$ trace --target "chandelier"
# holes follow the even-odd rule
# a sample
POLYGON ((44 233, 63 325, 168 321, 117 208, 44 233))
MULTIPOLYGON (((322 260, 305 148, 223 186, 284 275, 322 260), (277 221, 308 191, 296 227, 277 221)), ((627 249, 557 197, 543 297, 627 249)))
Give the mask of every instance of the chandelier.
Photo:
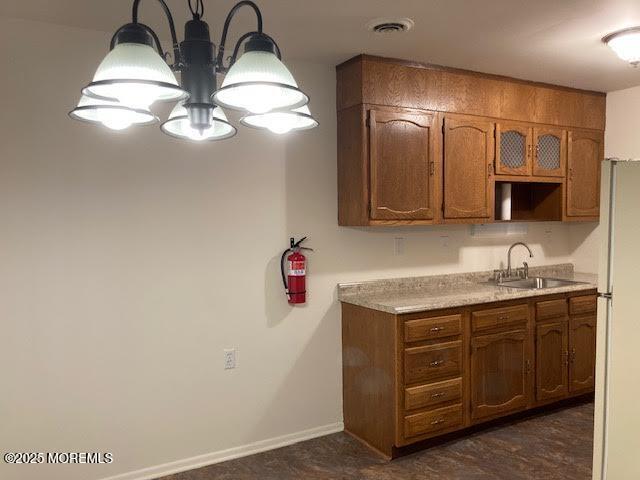
POLYGON ((215 45, 211 42, 208 24, 202 20, 204 9, 203 0, 187 0, 192 19, 185 23, 185 39, 178 43, 173 17, 165 1, 157 0, 166 15, 172 42, 172 56, 165 52, 157 35, 150 27, 138 21, 139 0, 133 0, 132 21, 117 29, 110 42, 110 50, 98 67, 91 82, 82 89, 82 95, 76 108, 68 114, 74 119, 100 125, 113 130, 121 130, 131 126, 156 124, 161 121, 150 109, 157 102, 176 102, 167 120, 160 124, 161 132, 176 138, 195 141, 210 141, 226 139, 235 135, 236 129, 227 119, 223 108, 242 112, 240 123, 248 127, 267 130, 279 134, 316 127, 318 123, 312 116, 308 106, 309 98, 298 86, 293 76, 281 60, 281 51, 274 39, 263 31, 262 13, 253 1, 245 0, 238 2, 227 14, 217 52, 215 45), (241 7, 250 7, 256 13, 256 30, 245 33, 239 37, 225 66, 225 55, 228 32, 233 17, 241 7), (223 83, 217 88, 217 74, 224 75, 223 83), (179 83, 174 72, 181 74, 179 83))

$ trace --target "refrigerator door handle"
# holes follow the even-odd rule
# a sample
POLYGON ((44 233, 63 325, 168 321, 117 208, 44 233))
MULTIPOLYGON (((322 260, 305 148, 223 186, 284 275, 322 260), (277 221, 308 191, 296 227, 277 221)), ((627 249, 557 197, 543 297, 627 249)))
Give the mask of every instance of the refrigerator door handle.
POLYGON ((612 292, 598 292, 598 297, 604 298, 607 299, 612 300, 613 296, 612 292))

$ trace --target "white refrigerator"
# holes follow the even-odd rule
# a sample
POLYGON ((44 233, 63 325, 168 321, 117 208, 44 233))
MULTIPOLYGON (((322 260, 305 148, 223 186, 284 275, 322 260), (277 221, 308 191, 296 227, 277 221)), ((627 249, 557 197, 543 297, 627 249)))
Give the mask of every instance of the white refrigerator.
POLYGON ((603 163, 602 178, 600 236, 602 240, 599 270, 595 416, 593 474, 593 480, 640 480, 640 474, 640 161, 608 159, 603 163))

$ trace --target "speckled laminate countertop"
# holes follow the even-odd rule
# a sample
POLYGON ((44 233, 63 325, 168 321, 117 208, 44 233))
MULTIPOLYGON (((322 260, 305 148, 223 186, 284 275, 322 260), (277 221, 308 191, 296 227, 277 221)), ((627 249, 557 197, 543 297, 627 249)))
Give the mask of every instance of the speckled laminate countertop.
POLYGON ((538 290, 496 286, 488 281, 492 275, 491 271, 379 280, 338 284, 338 297, 340 301, 394 314, 417 312, 502 301, 561 293, 573 292, 597 288, 597 276, 592 274, 576 273, 572 263, 539 267, 530 267, 529 277, 539 276, 572 280, 581 283, 554 288, 547 288, 538 290))

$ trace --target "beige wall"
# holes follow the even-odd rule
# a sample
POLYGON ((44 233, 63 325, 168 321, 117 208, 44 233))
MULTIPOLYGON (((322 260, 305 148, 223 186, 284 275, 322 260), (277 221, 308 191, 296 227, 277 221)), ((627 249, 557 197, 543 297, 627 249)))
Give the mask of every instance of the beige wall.
MULTIPOLYGON (((640 109, 640 86, 628 89, 612 92, 607 95, 607 112, 605 138, 605 157, 640 158, 640 136, 638 132, 638 113, 640 109)), ((574 245, 574 263, 579 271, 597 273, 600 244, 601 229, 592 223, 588 224, 577 224, 571 227, 571 240, 574 245)))
MULTIPOLYGON (((294 74, 313 99, 311 106, 321 125, 315 131, 280 137, 241 128, 235 139, 212 145, 193 145, 171 140, 152 127, 113 133, 74 122, 65 117, 107 48, 107 34, 3 18, 0 24, 2 114, 0 118, 0 320, 0 354, 4 378, 0 404, 0 451, 113 451, 116 462, 107 466, 0 467, 2 479, 86 480, 105 477, 309 430, 313 432, 341 428, 340 310, 336 298, 336 283, 386 277, 491 269, 504 261, 508 244, 523 238, 485 239, 471 237, 467 226, 390 229, 338 228, 336 220, 336 152, 333 66, 293 63, 294 74), (278 268, 279 254, 291 236, 307 235, 315 252, 310 255, 308 304, 301 308, 289 308, 282 292, 278 268), (238 369, 223 371, 223 348, 239 349, 238 369), (405 255, 394 255, 394 237, 405 237, 405 255)), ((589 232, 560 224, 531 224, 526 238, 535 252, 534 265, 571 261, 589 232)))

